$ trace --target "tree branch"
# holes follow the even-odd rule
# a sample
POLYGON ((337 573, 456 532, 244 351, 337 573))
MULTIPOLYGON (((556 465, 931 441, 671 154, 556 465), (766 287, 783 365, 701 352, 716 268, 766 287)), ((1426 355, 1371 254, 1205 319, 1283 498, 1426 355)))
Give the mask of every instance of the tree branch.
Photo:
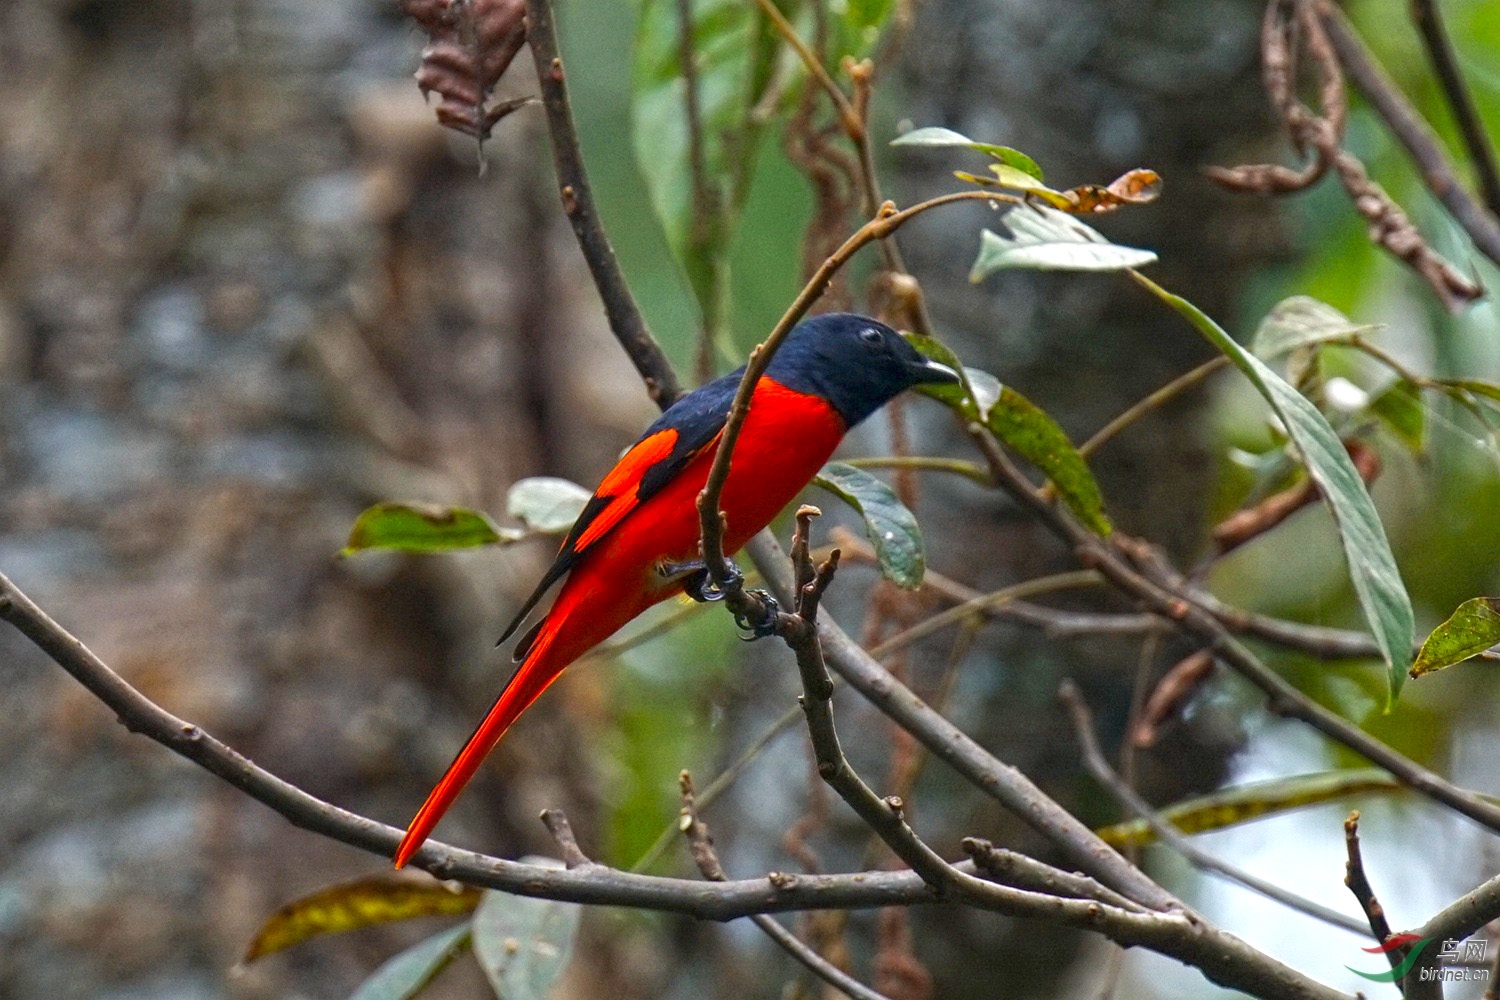
POLYGON ((1349 77, 1366 97, 1419 168, 1426 186, 1470 237, 1477 249, 1500 265, 1500 221, 1475 200, 1460 182, 1435 133, 1372 56, 1343 13, 1331 4, 1319 2, 1320 20, 1331 44, 1349 77))
POLYGON ((555 38, 550 0, 527 0, 527 41, 533 53, 549 130, 562 204, 601 298, 612 331, 640 375, 652 400, 664 410, 682 393, 675 371, 647 326, 625 280, 595 206, 569 104, 565 71, 555 38))
POLYGON ((1422 37, 1429 57, 1470 156, 1486 205, 1492 215, 1500 216, 1500 172, 1497 168, 1494 151, 1471 94, 1461 73, 1444 25, 1437 0, 1410 0, 1411 13, 1422 37))
POLYGON ((1002 487, 1072 549, 1082 566, 1098 570, 1125 594, 1146 608, 1175 622, 1179 629, 1198 638, 1220 659, 1267 695, 1271 712, 1300 720, 1390 772, 1407 786, 1490 829, 1500 833, 1500 808, 1424 767, 1304 695, 1268 667, 1207 610, 1196 603, 1194 594, 1178 586, 1156 566, 1151 551, 1117 531, 1107 542, 1074 521, 1019 472, 990 432, 980 424, 969 424, 969 430, 1002 487))
MULTIPOLYGON (((815 975, 854 1000, 889 1000, 891 999, 865 985, 820 955, 794 934, 767 914, 757 914, 750 917, 751 921, 774 942, 815 975)), ((727 882, 727 876, 717 855, 709 828, 698 815, 691 776, 685 769, 679 776, 682 804, 679 828, 688 841, 690 853, 704 878, 716 882, 727 882)))
POLYGON ((1135 790, 1125 783, 1107 761, 1095 737, 1091 714, 1075 684, 1065 680, 1059 691, 1059 698, 1072 724, 1085 767, 1100 785, 1125 808, 1145 822, 1161 842, 1179 853, 1195 867, 1220 876, 1292 909, 1362 937, 1368 933, 1365 924, 1242 870, 1201 850, 1146 802, 1135 790))

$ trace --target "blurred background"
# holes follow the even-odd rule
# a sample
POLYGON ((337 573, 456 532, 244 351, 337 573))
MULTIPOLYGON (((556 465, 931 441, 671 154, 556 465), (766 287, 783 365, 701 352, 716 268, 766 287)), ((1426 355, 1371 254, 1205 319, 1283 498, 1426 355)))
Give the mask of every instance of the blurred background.
MULTIPOLYGON (((546 542, 438 558, 336 557, 357 512, 385 498, 468 504, 501 516, 509 484, 542 473, 593 484, 655 411, 609 334, 558 203, 540 110, 516 112, 484 148, 438 128, 410 77, 424 40, 388 0, 9 0, 0 7, 0 548, 0 569, 142 691, 318 797, 402 826, 497 690, 509 664, 492 640, 551 557, 546 542)), ((903 204, 952 188, 949 157, 884 148, 908 125, 941 125, 1028 151, 1058 186, 1104 181, 1140 165, 1164 175, 1163 199, 1100 225, 1111 238, 1159 252, 1156 276, 1244 337, 1281 297, 1306 292, 1385 329, 1378 341, 1421 372, 1500 378, 1500 326, 1491 299, 1450 318, 1403 268, 1371 249, 1341 193, 1327 184, 1286 202, 1226 194, 1202 178, 1202 166, 1289 156, 1269 117, 1255 58, 1261 6, 1244 1, 926 0, 878 80, 874 119, 885 192, 903 204)), ((8 628, 0 631, 0 995, 19 999, 344 997, 391 953, 443 926, 430 921, 317 941, 243 968, 235 964, 258 925, 282 903, 335 881, 384 871, 384 861, 303 832, 149 741, 126 734, 102 707, 8 628)), ((737 643, 727 615, 705 612, 622 655, 580 662, 511 733, 442 828, 444 840, 506 856, 556 852, 535 816, 544 805, 565 808, 590 855, 629 868, 675 816, 677 771, 714 776, 794 701, 795 675, 774 648, 737 643)), ((942 334, 964 359, 1017 386, 1081 440, 1129 404, 1210 355, 1194 332, 1118 276, 1005 276, 974 287, 966 279, 986 209, 926 216, 900 237, 942 334)), ((1191 650, 1125 639, 1065 640, 994 624, 966 648, 941 635, 909 658, 910 680, 971 734, 1094 824, 1119 817, 1086 777, 1053 697, 1060 677, 1077 678, 1117 746, 1138 671, 1160 672, 1191 650)), ((803 928, 866 972, 876 949, 912 960, 892 982, 900 997, 1089 996, 1214 996, 1198 974, 1076 934, 930 907, 910 913, 911 951, 884 917, 863 913, 803 928)), ((1465 598, 1499 589, 1500 451, 1490 430, 1442 401, 1427 399, 1429 445, 1417 456, 1380 437, 1386 470, 1375 491, 1425 631, 1465 598)), ((1234 454, 1268 448, 1264 416, 1236 380, 1222 377, 1110 443, 1094 463, 1116 522, 1190 563, 1202 555, 1208 526, 1240 503, 1251 481, 1234 454)), ((691 371, 696 312, 647 203, 628 135, 633 6, 564 0, 558 9, 579 125, 603 216, 649 320, 683 373, 691 371)), ((819 994, 751 927, 596 909, 556 997, 775 997, 819 994)), ((1466 787, 1497 794, 1499 699, 1481 663, 1423 680, 1386 716, 1380 666, 1273 660, 1310 693, 1466 787)), ((730 874, 889 863, 809 779, 804 736, 796 728, 770 747, 708 812, 730 874)), ((1155 803, 1244 781, 1363 764, 1300 727, 1271 719, 1244 685, 1220 678, 1135 766, 1155 803)), ((1499 867, 1491 839, 1420 801, 1363 799, 1367 866, 1394 924, 1412 926, 1499 867)), ((1010 505, 964 480, 924 479, 918 508, 932 569, 985 591, 1070 565, 1065 553, 1010 505)), ((794 296, 809 193, 773 138, 766 143, 732 259, 732 336, 748 350, 794 296)), ((1211 582, 1227 600, 1309 622, 1360 625, 1326 517, 1314 510, 1221 563, 1211 582)), ((1147 869, 1228 928, 1315 976, 1354 990, 1363 942, 1211 880, 1151 848, 1147 869)), ((1206 836, 1204 847, 1324 903, 1353 911, 1341 882, 1343 802, 1206 836)), ((938 766, 912 792, 918 828, 949 857, 967 834, 1041 851, 1024 829, 938 766)), ((1355 107, 1349 143, 1442 252, 1496 284, 1364 108, 1355 107)), ((1446 137, 1452 128, 1399 2, 1362 0, 1350 12, 1388 67, 1446 137)), ((1500 2, 1444 3, 1462 65, 1490 123, 1500 122, 1500 2)), ((891 763, 887 724, 851 697, 838 702, 854 761, 880 784, 891 763)), ((919 400, 905 409, 918 453, 969 455, 943 410, 919 400)), ((830 610, 858 632, 874 573, 849 568, 830 610)), ((434 998, 488 996, 472 964, 459 963, 432 988, 434 998)), ((881 454, 890 428, 876 419, 844 451, 881 454)), ((503 97, 535 92, 525 53, 501 85, 503 97)), ((675 845, 651 870, 687 875, 692 865, 675 845)), ((1350 362, 1348 379, 1378 389, 1380 375, 1350 362)))

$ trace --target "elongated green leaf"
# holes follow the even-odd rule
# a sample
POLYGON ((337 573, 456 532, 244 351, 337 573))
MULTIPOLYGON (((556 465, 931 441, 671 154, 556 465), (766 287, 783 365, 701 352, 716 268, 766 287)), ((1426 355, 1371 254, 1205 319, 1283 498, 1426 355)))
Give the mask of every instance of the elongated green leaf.
POLYGON ((875 551, 883 575, 901 588, 914 589, 920 587, 925 571, 925 559, 922 537, 915 517, 899 500, 889 486, 865 471, 842 463, 832 462, 824 466, 812 482, 848 502, 864 519, 867 534, 875 551))
POLYGON ((459 926, 435 935, 400 953, 382 965, 351 995, 350 1000, 412 1000, 456 958, 471 946, 471 926, 467 921, 459 926))
MULTIPOLYGON (((982 152, 996 160, 997 164, 1018 172, 1038 184, 1044 180, 1043 171, 1030 156, 1012 147, 975 141, 964 135, 943 127, 924 127, 906 133, 891 142, 892 146, 923 147, 960 147, 982 152)), ((1003 184, 1007 178, 1003 174, 1000 179, 1003 184)))
POLYGON ((248 963, 268 954, 287 948, 313 937, 346 932, 395 921, 434 915, 460 915, 472 911, 479 903, 480 891, 468 887, 452 888, 445 883, 421 882, 382 876, 335 885, 287 904, 266 920, 247 949, 243 961, 248 963))
MULTIPOLYGON (((1320 772, 1264 781, 1217 791, 1208 795, 1192 798, 1161 809, 1160 814, 1186 835, 1222 829, 1285 812, 1361 794, 1398 792, 1402 786, 1393 776, 1379 768, 1320 772)), ((1142 819, 1112 825, 1096 831, 1101 838, 1115 847, 1142 846, 1156 842, 1155 834, 1142 819)))
POLYGON ((1369 411, 1375 415, 1415 453, 1422 453, 1426 442, 1426 411, 1423 405, 1420 389, 1405 379, 1394 382, 1369 402, 1369 411))
POLYGON ((1390 699, 1395 700, 1406 677, 1414 635, 1414 614, 1383 527, 1371 499, 1341 440, 1317 408, 1191 303, 1136 273, 1134 278, 1182 315, 1245 374, 1278 415, 1334 518, 1358 600, 1389 669, 1390 699))
POLYGON ((1043 270, 1110 271, 1143 266, 1157 260, 1156 254, 1150 251, 1113 244, 1095 230, 1067 213, 1042 205, 1022 204, 1007 207, 997 225, 1000 232, 982 231, 980 249, 970 273, 970 281, 977 282, 999 270, 1021 268, 1043 270))
MULTIPOLYGON (((473 919, 473 947, 481 967, 498 997, 504 1000, 546 1000, 552 986, 567 965, 582 912, 582 905, 486 891, 473 919)), ((531 863, 551 861, 532 857, 525 860, 531 863)))
POLYGON ((393 502, 384 502, 371 507, 358 516, 342 554, 350 555, 363 550, 382 549, 422 553, 430 553, 512 542, 522 537, 524 533, 497 527, 484 513, 461 507, 443 507, 393 502))
POLYGON ((1337 309, 1312 297, 1299 295, 1290 297, 1276 304, 1261 322, 1251 341, 1253 353, 1264 359, 1270 359, 1300 348, 1333 341, 1347 341, 1378 328, 1355 323, 1337 309))
POLYGON ((1500 643, 1500 598, 1476 597, 1461 604, 1449 618, 1432 632, 1424 642, 1410 672, 1412 677, 1417 677, 1464 661, 1500 643))
POLYGON ((1104 512, 1102 494, 1090 469, 1061 427, 1045 412, 1009 386, 1004 386, 998 400, 988 413, 986 424, 995 435, 1047 476, 1064 502, 1085 525, 1101 536, 1108 536, 1113 528, 1104 512))
POLYGON ((936 339, 910 334, 907 339, 924 355, 961 373, 962 383, 918 386, 916 391, 936 399, 958 411, 966 420, 982 422, 1001 440, 1050 478, 1060 497, 1091 530, 1107 536, 1112 528, 1104 513, 1102 495, 1093 474, 1064 431, 1049 415, 986 371, 964 366, 952 351, 936 339))
POLYGON ((517 481, 509 490, 507 496, 507 513, 522 521, 532 531, 545 534, 565 533, 573 524, 591 497, 591 492, 578 484, 557 477, 533 477, 517 481))

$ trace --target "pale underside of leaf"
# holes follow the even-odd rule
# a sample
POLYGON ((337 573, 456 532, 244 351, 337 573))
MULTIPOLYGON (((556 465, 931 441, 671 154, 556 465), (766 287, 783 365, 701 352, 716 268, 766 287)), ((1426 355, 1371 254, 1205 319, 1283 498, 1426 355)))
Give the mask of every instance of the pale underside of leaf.
POLYGON ((970 273, 970 281, 977 282, 997 271, 1007 269, 1094 271, 1113 271, 1148 265, 1158 258, 1151 251, 1114 244, 1095 230, 1069 214, 1041 205, 1024 204, 1008 207, 997 225, 998 232, 987 229, 982 232, 980 249, 970 273))

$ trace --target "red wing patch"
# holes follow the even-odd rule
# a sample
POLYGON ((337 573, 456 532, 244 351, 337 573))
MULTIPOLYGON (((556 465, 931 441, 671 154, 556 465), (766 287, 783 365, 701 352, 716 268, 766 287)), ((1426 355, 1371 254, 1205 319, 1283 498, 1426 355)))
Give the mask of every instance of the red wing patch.
POLYGON ((641 502, 640 488, 643 477, 650 469, 671 456, 679 438, 679 432, 674 428, 666 428, 642 439, 621 458, 596 489, 595 498, 608 501, 592 518, 584 529, 572 542, 571 551, 579 555, 592 544, 607 533, 641 502))

